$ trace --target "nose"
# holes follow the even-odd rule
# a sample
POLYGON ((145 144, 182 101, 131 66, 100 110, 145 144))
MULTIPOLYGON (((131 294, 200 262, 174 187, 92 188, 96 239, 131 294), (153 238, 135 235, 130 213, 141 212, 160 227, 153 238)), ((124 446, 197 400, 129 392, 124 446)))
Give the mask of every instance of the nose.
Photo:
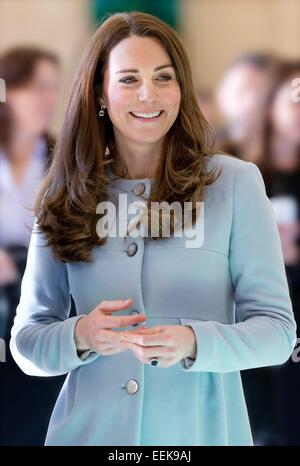
POLYGON ((145 80, 141 86, 139 90, 139 100, 142 102, 146 101, 151 102, 155 101, 156 97, 155 90, 153 85, 151 81, 149 81, 145 80))

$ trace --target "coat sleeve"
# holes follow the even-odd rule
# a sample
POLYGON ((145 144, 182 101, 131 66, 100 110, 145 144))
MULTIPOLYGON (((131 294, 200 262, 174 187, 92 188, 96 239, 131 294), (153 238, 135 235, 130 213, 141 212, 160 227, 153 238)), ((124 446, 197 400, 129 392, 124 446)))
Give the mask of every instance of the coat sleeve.
POLYGON ((21 294, 11 332, 10 349, 13 357, 20 368, 28 375, 41 376, 53 376, 65 374, 96 359, 100 355, 94 352, 90 353, 84 352, 80 358, 77 353, 74 335, 75 324, 82 316, 81 314, 70 318, 71 302, 66 264, 55 259, 50 248, 46 243, 43 233, 38 229, 36 217, 30 241, 26 265, 21 285, 21 294))
POLYGON ((184 358, 179 363, 179 367, 185 371, 229 372, 259 367, 282 364, 291 356, 296 342, 296 327, 283 259, 279 234, 271 202, 266 194, 265 185, 260 171, 254 163, 245 161, 235 174, 233 201, 233 213, 229 252, 229 264, 234 294, 236 319, 234 324, 226 324, 214 321, 206 321, 181 319, 181 324, 192 328, 196 337, 197 351, 195 360, 184 358))

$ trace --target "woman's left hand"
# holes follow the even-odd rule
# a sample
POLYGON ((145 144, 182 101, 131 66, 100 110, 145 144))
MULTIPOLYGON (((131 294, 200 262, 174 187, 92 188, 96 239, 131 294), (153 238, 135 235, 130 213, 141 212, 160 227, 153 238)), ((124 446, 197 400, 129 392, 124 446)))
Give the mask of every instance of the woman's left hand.
POLYGON ((191 327, 178 325, 159 326, 148 328, 144 326, 138 329, 121 332, 120 339, 120 343, 133 351, 137 358, 144 363, 149 364, 151 358, 157 358, 160 363, 158 367, 166 368, 178 362, 186 357, 195 358, 197 350, 196 339, 193 329, 191 327))

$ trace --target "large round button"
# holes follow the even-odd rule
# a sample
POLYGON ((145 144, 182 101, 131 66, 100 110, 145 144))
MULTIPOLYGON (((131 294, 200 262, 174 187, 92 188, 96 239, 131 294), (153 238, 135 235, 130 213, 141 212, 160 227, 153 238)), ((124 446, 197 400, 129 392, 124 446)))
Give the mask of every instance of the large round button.
POLYGON ((145 191, 146 187, 144 183, 139 183, 136 185, 135 186, 133 191, 136 196, 141 196, 145 191))
MULTIPOLYGON (((132 315, 136 315, 139 314, 139 311, 137 310, 133 310, 129 313, 132 315)), ((136 326, 139 324, 137 323, 133 324, 132 325, 132 326, 136 326)))
POLYGON ((135 255, 138 249, 138 247, 137 243, 134 242, 130 244, 127 249, 127 255, 130 256, 130 257, 135 255))
POLYGON ((134 394, 138 391, 139 387, 139 385, 137 381, 133 379, 130 379, 126 384, 126 390, 128 394, 134 394))

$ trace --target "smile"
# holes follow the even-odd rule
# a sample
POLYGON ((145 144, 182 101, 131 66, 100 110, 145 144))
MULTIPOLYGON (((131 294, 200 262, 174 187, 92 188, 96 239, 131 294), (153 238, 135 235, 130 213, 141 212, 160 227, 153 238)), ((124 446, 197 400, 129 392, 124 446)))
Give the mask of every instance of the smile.
POLYGON ((129 112, 131 116, 142 121, 153 121, 158 120, 164 111, 162 110, 159 112, 150 113, 134 112, 129 112))

